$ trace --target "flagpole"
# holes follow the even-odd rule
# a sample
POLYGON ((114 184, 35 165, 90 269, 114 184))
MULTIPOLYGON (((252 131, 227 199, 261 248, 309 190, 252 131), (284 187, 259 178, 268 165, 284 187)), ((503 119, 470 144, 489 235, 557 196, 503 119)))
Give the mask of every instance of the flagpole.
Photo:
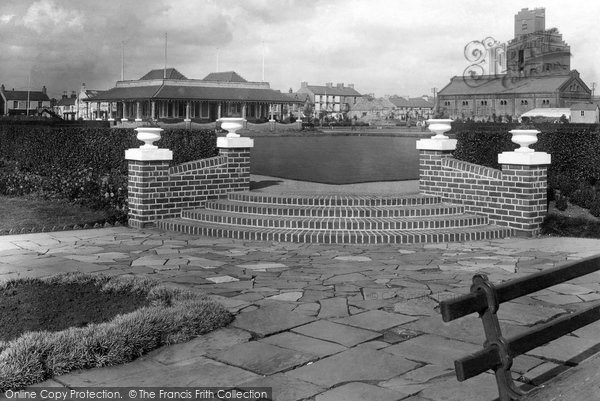
POLYGON ((28 79, 28 83, 27 100, 26 115, 29 116, 30 100, 30 95, 31 77, 31 71, 29 71, 28 79))
POLYGON ((121 64, 121 81, 124 81, 124 46, 125 42, 123 40, 121 43, 122 47, 121 56, 122 61, 121 64))
POLYGON ((262 43, 262 82, 265 82, 265 51, 264 40, 262 43))
POLYGON ((164 75, 164 79, 168 78, 167 77, 167 32, 165 32, 165 58, 164 75))

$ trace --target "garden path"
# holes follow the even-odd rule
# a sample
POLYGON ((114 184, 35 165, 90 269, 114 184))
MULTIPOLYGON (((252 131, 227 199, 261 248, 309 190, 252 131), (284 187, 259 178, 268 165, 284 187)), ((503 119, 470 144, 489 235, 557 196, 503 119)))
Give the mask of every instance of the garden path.
MULTIPOLYGON (((480 323, 475 316, 444 324, 437 308, 440 300, 467 292, 474 272, 485 272, 494 283, 595 254, 600 248, 600 240, 559 238, 507 239, 477 242, 403 246, 358 246, 264 243, 188 236, 162 232, 115 227, 101 229, 31 234, 0 237, 0 280, 18 277, 39 277, 65 272, 97 272, 114 275, 150 275, 171 286, 182 287, 211 294, 237 316, 233 324, 184 344, 161 348, 133 362, 119 366, 73 372, 45 382, 46 386, 272 386, 275 400, 395 400, 420 401, 493 399, 496 395, 495 379, 489 373, 458 384, 453 373, 453 360, 480 348, 484 338, 480 323)), ((600 272, 563 284, 504 305, 500 314, 506 333, 515 333, 530 325, 600 299, 600 272)), ((566 360, 576 354, 584 354, 598 345, 599 324, 594 324, 516 359, 513 369, 517 378, 534 383, 565 368, 566 360)))

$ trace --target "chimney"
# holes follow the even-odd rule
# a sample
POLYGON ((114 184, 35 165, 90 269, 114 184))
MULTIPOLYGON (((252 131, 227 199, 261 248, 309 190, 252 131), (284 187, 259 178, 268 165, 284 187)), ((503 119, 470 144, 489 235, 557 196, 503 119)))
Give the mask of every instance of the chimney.
POLYGON ((42 91, 42 93, 46 95, 47 94, 47 90, 46 86, 43 86, 42 91))
POLYGON ((333 83, 332 82, 328 82, 327 84, 326 82, 326 86, 327 88, 331 88, 333 87, 333 83))
POLYGON ((304 81, 302 82, 301 83, 301 88, 306 88, 308 86, 308 82, 304 81))
POLYGON ((348 88, 354 89, 354 84, 348 84, 348 88))
POLYGON ((337 83, 337 88, 344 88, 344 83, 337 83))
POLYGON ((5 87, 3 83, 0 87, 0 91, 3 92, 5 91, 5 87))
POLYGON ((67 91, 64 91, 62 97, 62 99, 66 99, 68 96, 67 95, 67 91))
POLYGON ((76 91, 72 91, 71 96, 72 99, 75 99, 77 96, 76 91))

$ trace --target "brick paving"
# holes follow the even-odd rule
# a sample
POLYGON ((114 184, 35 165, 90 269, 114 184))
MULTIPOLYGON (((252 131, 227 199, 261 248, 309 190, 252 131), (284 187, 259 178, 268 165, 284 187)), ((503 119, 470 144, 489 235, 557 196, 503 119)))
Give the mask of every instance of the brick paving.
MULTIPOLYGON (((511 279, 596 253, 600 248, 600 240, 553 238, 522 239, 518 238, 442 244, 384 245, 319 245, 259 242, 191 236, 154 230, 139 230, 122 227, 0 237, 0 280, 21 277, 41 277, 68 271, 96 272, 114 275, 147 275, 170 285, 209 293, 237 316, 231 325, 182 344, 160 348, 126 365, 72 372, 44 383, 53 386, 118 386, 141 385, 164 386, 271 386, 276 400, 404 400, 409 401, 490 400, 497 396, 494 377, 488 373, 459 384, 453 374, 453 360, 480 348, 484 335, 478 318, 469 316, 446 325, 437 311, 439 301, 468 291, 473 273, 485 272, 493 282, 511 279)), ((595 273, 502 305, 500 316, 505 333, 518 333, 528 326, 581 307, 600 298, 600 273, 595 273)), ((594 324, 515 359, 514 376, 531 383, 553 371, 559 371, 575 355, 589 353, 600 341, 597 337, 600 324, 594 324)))

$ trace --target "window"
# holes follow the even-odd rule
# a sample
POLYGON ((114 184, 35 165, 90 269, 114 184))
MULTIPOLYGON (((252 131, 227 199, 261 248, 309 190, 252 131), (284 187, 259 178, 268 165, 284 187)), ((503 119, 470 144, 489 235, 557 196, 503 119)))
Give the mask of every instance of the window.
POLYGON ((486 106, 487 104, 487 100, 483 100, 479 103, 483 106, 486 106))
POLYGON ((467 101, 463 101, 462 104, 464 106, 468 106, 469 104, 469 102, 467 101))
POLYGON ((581 114, 581 116, 585 116, 585 113, 582 109, 581 114))
POLYGON ((521 100, 520 104, 523 105, 528 105, 528 100, 521 100))
POLYGON ((13 101, 13 109, 18 109, 18 101, 13 101))
POLYGON ((444 106, 450 106, 450 101, 444 101, 444 106))
POLYGON ((38 108, 42 108, 42 101, 38 101, 38 108))

